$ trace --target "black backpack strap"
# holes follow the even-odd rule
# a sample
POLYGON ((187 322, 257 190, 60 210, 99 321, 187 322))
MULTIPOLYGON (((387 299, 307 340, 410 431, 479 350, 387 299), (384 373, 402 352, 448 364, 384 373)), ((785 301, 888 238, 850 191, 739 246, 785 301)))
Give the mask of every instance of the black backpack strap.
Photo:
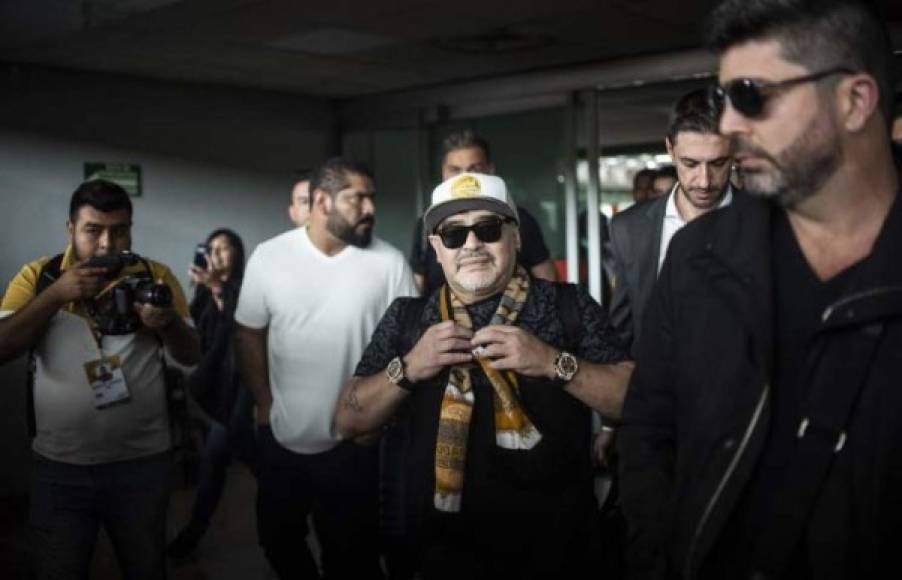
MULTIPOLYGON (((29 350, 28 356, 26 384, 27 425, 29 437, 34 438, 36 434, 36 420, 34 394, 34 388, 36 368, 36 362, 34 352, 34 348, 29 350)), ((35 286, 35 298, 60 277, 63 258, 63 254, 58 254, 43 265, 39 273, 35 286)))
POLYGON ((61 273, 61 267, 64 255, 59 253, 43 265, 39 273, 35 289, 35 297, 42 292, 60 277, 61 273))
POLYGON ((582 336, 582 329, 581 316, 579 311, 578 296, 578 288, 575 284, 563 283, 558 286, 556 306, 562 322, 566 347, 567 349, 575 354, 579 349, 582 336))

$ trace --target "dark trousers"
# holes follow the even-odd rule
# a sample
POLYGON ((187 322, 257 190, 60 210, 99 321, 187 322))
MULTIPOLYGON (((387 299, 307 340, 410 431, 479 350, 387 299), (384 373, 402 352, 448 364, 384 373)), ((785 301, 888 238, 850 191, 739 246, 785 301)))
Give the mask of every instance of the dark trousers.
POLYGON ((207 530, 224 491, 229 465, 234 457, 245 463, 252 472, 256 472, 252 425, 251 421, 252 401, 249 391, 243 389, 238 395, 228 426, 213 420, 206 435, 201 455, 198 476, 198 486, 191 517, 188 526, 199 537, 207 530))
POLYGON ((100 525, 104 527, 110 538, 124 578, 128 580, 158 580, 166 577, 165 558, 165 527, 171 468, 169 452, 141 459, 87 466, 67 464, 36 456, 33 469, 33 482, 29 518, 30 536, 34 568, 37 579, 87 579, 100 525))
POLYGON ((216 421, 212 421, 204 442, 204 446, 202 450, 198 476, 198 486, 190 521, 188 525, 200 536, 206 531, 223 493, 226 480, 227 470, 231 460, 231 454, 228 443, 228 434, 225 427, 216 421))
POLYGON ((319 578, 317 567, 305 541, 308 532, 307 517, 312 514, 313 525, 320 544, 323 576, 327 580, 349 579, 360 580, 383 578, 379 562, 378 514, 378 447, 360 447, 347 441, 328 452, 310 455, 297 454, 281 446, 275 439, 270 428, 263 426, 258 433, 259 487, 257 505, 259 539, 268 560, 282 580, 319 578))

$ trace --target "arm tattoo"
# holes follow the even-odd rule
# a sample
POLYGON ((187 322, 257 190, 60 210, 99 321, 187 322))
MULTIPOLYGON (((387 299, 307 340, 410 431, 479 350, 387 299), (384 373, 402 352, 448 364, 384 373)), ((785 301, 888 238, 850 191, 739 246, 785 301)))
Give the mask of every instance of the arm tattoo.
POLYGON ((357 390, 358 384, 354 383, 351 387, 350 391, 346 397, 344 401, 344 406, 356 412, 362 412, 362 406, 357 396, 357 390))

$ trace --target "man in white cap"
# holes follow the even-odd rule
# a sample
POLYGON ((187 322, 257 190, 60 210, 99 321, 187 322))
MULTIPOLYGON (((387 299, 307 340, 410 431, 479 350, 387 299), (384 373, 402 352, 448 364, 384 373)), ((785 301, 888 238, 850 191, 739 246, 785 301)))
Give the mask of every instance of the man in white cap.
POLYGON ((591 408, 618 418, 632 365, 615 364, 625 356, 604 311, 585 291, 575 286, 536 279, 515 262, 520 242, 517 211, 501 178, 465 172, 444 182, 435 189, 424 219, 425 228, 448 282, 428 296, 417 299, 397 298, 380 322, 352 378, 341 391, 334 427, 343 438, 357 437, 375 431, 401 413, 409 413, 410 445, 405 454, 404 507, 423 577, 580 577, 595 569, 603 552, 596 525, 589 446, 591 408))

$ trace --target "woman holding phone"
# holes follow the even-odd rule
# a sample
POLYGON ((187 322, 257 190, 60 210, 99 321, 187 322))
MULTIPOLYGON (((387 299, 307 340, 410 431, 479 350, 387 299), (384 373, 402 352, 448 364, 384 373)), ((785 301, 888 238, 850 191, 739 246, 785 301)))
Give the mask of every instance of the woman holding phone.
POLYGON ((169 556, 180 559, 193 553, 208 527, 222 494, 228 466, 234 455, 250 464, 253 437, 252 424, 252 400, 248 392, 240 386, 232 344, 235 312, 245 266, 244 244, 233 230, 222 228, 212 231, 203 247, 199 247, 188 273, 196 288, 190 311, 201 339, 202 359, 188 383, 193 398, 212 420, 202 449, 198 478, 198 488, 190 520, 168 547, 169 556))

